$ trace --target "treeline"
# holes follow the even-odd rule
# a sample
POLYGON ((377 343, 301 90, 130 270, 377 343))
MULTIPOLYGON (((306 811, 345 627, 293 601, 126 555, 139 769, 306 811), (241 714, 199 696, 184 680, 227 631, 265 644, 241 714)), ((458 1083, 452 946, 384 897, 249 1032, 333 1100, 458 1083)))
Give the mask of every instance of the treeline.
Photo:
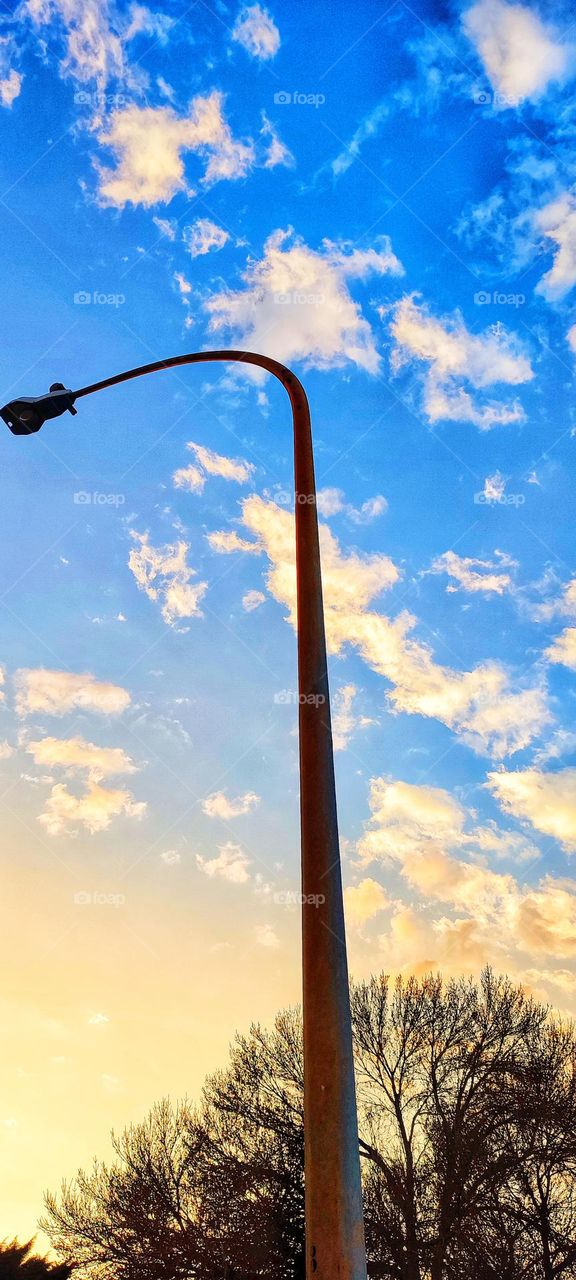
MULTIPOLYGON (((576 1276, 576 1043, 574 1031, 510 982, 486 971, 479 982, 428 977, 390 983, 384 976, 352 989, 369 1274, 394 1280, 570 1280, 576 1276)), ((208 1079, 200 1107, 160 1102, 145 1121, 114 1138, 115 1160, 110 1166, 98 1163, 48 1199, 44 1227, 62 1260, 79 1265, 75 1275, 98 1280, 304 1280, 303 1075, 300 1019, 296 1011, 279 1014, 272 1032, 258 1027, 235 1040, 227 1068, 208 1079)))
POLYGON ((64 1264, 53 1264, 46 1259, 33 1253, 33 1240, 22 1244, 15 1240, 10 1242, 5 1241, 0 1244, 0 1280, 69 1280, 73 1270, 64 1264))

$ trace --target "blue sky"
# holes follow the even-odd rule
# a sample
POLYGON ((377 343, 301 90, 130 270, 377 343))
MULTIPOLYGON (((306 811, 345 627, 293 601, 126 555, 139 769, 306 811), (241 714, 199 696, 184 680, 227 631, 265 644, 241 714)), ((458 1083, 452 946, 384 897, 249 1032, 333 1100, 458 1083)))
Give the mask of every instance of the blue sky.
MULTIPOLYGON (((479 0, 471 5, 327 5, 119 4, 72 0, 26 0, 2 7, 0 38, 1 397, 41 393, 55 380, 76 387, 137 364, 188 350, 235 345, 264 351, 292 365, 309 390, 314 426, 352 970, 476 971, 489 959, 565 1010, 574 1008, 576 788, 574 713, 576 622, 573 504, 576 211, 573 168, 575 38, 568 7, 479 0)), ((60 418, 31 439, 3 438, 0 751, 4 895, 0 1149, 13 1176, 2 1192, 7 1230, 33 1231, 44 1189, 106 1147, 108 1129, 141 1115, 160 1093, 192 1093, 223 1058, 233 1029, 299 998, 297 766, 291 446, 288 403, 280 387, 225 366, 163 373, 81 402, 77 418, 60 418)))

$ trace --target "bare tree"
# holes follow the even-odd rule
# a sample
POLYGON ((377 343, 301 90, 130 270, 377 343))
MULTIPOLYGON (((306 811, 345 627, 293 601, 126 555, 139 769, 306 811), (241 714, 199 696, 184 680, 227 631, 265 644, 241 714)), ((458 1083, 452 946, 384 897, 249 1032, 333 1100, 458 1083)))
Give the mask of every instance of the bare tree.
POLYGON ((228 1069, 211 1077, 204 1091, 203 1123, 207 1144, 205 1167, 207 1193, 220 1223, 234 1215, 228 1229, 227 1254, 240 1275, 273 1276, 280 1280, 299 1280, 304 1277, 304 1178, 302 1029, 299 1014, 291 1010, 278 1016, 272 1033, 253 1026, 249 1037, 236 1037, 228 1069))
POLYGON ((532 1258, 535 1273, 547 1280, 576 1275, 576 1048, 572 1028, 557 1021, 549 1021, 540 1030, 539 1035, 527 1044, 525 1069, 519 1081, 516 1105, 509 1116, 508 1137, 512 1175, 498 1190, 498 1208, 522 1235, 524 1251, 532 1258))
POLYGON ((201 1228, 202 1212, 202 1192, 196 1164, 203 1144, 203 1135, 186 1103, 173 1109, 167 1100, 158 1104, 142 1124, 130 1126, 121 1136, 111 1135, 117 1160, 109 1167, 96 1161, 90 1172, 80 1171, 73 1183, 62 1185, 60 1197, 46 1196, 48 1218, 41 1223, 64 1260, 75 1259, 82 1273, 100 1280, 115 1276, 122 1280, 178 1280, 202 1274, 201 1265, 204 1259, 204 1234, 201 1228))
MULTIPOLYGON (((564 1026, 517 985, 486 970, 478 983, 464 979, 445 982, 437 975, 389 982, 385 975, 355 987, 352 998, 355 1037, 369 1271, 374 1280, 576 1280, 576 1043, 572 1027, 564 1026)), ((233 1042, 228 1066, 208 1079, 199 1109, 160 1103, 146 1120, 114 1139, 116 1160, 110 1167, 98 1163, 49 1200, 45 1229, 65 1262, 77 1262, 84 1280, 304 1280, 303 1066, 300 1015, 293 1011, 279 1015, 272 1031, 256 1026, 233 1042)))
MULTIPOLYGON (((478 984, 464 980, 444 983, 439 976, 397 981, 393 989, 384 975, 357 987, 352 1000, 358 1059, 359 1088, 365 1124, 361 1132, 361 1150, 371 1169, 366 1184, 373 1215, 377 1207, 378 1227, 370 1223, 368 1234, 379 1262, 386 1263, 403 1280, 439 1280, 467 1273, 460 1268, 474 1263, 473 1275, 488 1267, 487 1242, 479 1225, 486 1222, 495 1187, 505 1184, 520 1156, 510 1146, 509 1131, 520 1079, 528 1069, 526 1044, 536 1044, 548 1012, 526 997, 522 989, 486 970, 478 984)), ((498 1249, 498 1267, 515 1267, 509 1240, 506 1250, 498 1249)))

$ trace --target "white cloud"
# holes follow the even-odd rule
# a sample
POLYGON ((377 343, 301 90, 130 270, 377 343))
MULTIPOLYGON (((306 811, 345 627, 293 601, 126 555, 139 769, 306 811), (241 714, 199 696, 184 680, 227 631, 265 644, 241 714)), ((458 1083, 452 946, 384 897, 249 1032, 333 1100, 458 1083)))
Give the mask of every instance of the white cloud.
MULTIPOLYGON (((383 555, 361 556, 356 553, 345 554, 331 531, 323 523, 320 527, 327 642, 330 653, 341 654, 350 646, 357 649, 367 664, 391 684, 388 700, 391 709, 436 718, 467 739, 475 749, 491 752, 497 759, 526 746, 551 719, 542 686, 519 688, 517 678, 513 685, 506 669, 499 662, 487 661, 466 672, 436 664, 429 646, 410 638, 418 620, 405 610, 393 620, 367 607, 373 599, 399 579, 398 570, 389 558, 383 555)), ((288 607, 290 624, 296 627, 296 587, 293 516, 274 503, 254 495, 242 501, 243 523, 256 540, 252 542, 228 531, 209 535, 210 544, 216 552, 265 552, 271 562, 266 581, 272 596, 288 607)))
MULTIPOLYGON (((183 272, 175 271, 173 277, 180 294, 183 299, 187 299, 192 291, 192 285, 183 272)), ((184 305, 188 305, 187 301, 184 305)))
POLYGON ((170 849, 165 851, 160 854, 160 858, 166 866, 170 866, 179 864, 181 860, 181 855, 178 851, 170 849))
POLYGON ((167 624, 173 626, 181 619, 202 616, 200 602, 208 587, 206 582, 190 582, 197 572, 186 563, 190 544, 183 541, 157 548, 150 543, 148 533, 141 534, 131 530, 131 536, 137 545, 131 550, 128 563, 138 585, 152 601, 161 602, 161 614, 167 624))
POLYGON ((250 878, 249 867, 251 862, 239 845, 228 842, 219 847, 219 854, 209 860, 200 855, 196 855, 196 861, 199 868, 204 874, 211 878, 220 878, 235 884, 243 884, 248 882, 250 878))
POLYGON ((347 924, 352 927, 360 927, 390 905, 387 895, 381 884, 371 878, 365 878, 357 885, 346 888, 344 894, 345 910, 347 924))
POLYGON ((183 229, 183 239, 190 254, 193 258, 204 255, 222 248, 230 238, 229 233, 207 218, 199 218, 192 224, 183 229))
POLYGON ((388 119, 394 108, 392 100, 388 98, 377 104, 362 120, 349 141, 330 164, 330 168, 335 177, 339 177, 346 172, 359 157, 365 143, 376 136, 384 122, 388 119))
POLYGON ((147 34, 154 37, 156 43, 166 44, 174 20, 167 15, 152 12, 144 5, 133 2, 124 18, 108 0, 23 0, 19 12, 20 19, 27 17, 35 28, 43 28, 41 47, 44 53, 48 49, 51 63, 55 62, 53 46, 65 49, 59 65, 60 75, 85 85, 92 81, 97 87, 96 94, 86 93, 76 101, 93 109, 93 121, 99 122, 108 103, 105 92, 110 81, 114 80, 122 86, 122 92, 117 95, 119 101, 124 101, 126 90, 140 92, 148 87, 149 79, 139 61, 131 63, 129 45, 138 35, 147 34))
POLYGON ((387 500, 381 495, 376 495, 368 499, 358 508, 346 502, 343 491, 337 488, 325 488, 318 491, 316 505, 321 516, 328 517, 341 513, 354 523, 359 525, 368 524, 386 512, 388 508, 387 500))
POLYGON ((343 491, 338 488, 325 488, 317 491, 316 500, 317 510, 320 516, 327 518, 340 513, 345 509, 345 504, 343 491))
POLYGON ((569 328, 567 335, 567 340, 572 350, 576 353, 576 323, 569 328))
MULTIPOLYGON (((361 609, 371 600, 400 580, 399 571, 390 558, 383 554, 364 555, 354 552, 347 554, 342 552, 338 540, 324 524, 320 526, 323 583, 328 613, 345 613, 351 607, 361 609)), ((234 540, 222 549, 233 549, 265 551, 273 562, 268 577, 268 584, 274 596, 289 606, 291 623, 296 626, 296 580, 294 538, 294 516, 271 501, 266 501, 254 494, 242 502, 243 525, 258 539, 255 544, 239 538, 240 548, 234 540)))
POLYGON ((176 240, 177 224, 175 219, 169 219, 153 216, 152 221, 159 231, 161 236, 170 240, 171 242, 176 240))
POLYGON ((266 924, 256 926, 254 932, 257 944, 267 949, 276 950, 280 948, 280 941, 271 925, 266 924))
POLYGON ((485 478, 482 496, 489 502, 498 502, 504 495, 506 483, 505 478, 498 471, 493 474, 485 478))
MULTIPOLYGON (((467 831, 468 818, 462 807, 444 790, 377 778, 372 780, 370 798, 371 822, 358 847, 363 863, 381 860, 395 864, 412 892, 418 892, 429 913, 439 901, 457 913, 456 918, 434 920, 432 934, 461 969, 470 956, 477 965, 499 956, 500 967, 509 969, 511 957, 521 966, 523 953, 570 957, 576 955, 576 894, 568 883, 546 877, 536 886, 520 884, 513 874, 497 872, 484 865, 483 852, 499 852, 521 862, 523 838, 515 833, 500 832, 493 824, 467 831)), ((413 949, 422 942, 412 926, 410 942, 413 949)), ((430 950, 423 953, 430 966, 430 950)), ((426 934, 426 947, 430 946, 430 932, 426 934)))
POLYGON ((576 852, 576 768, 566 768, 555 773, 549 773, 536 769, 529 769, 513 772, 493 772, 488 775, 488 785, 504 809, 516 817, 530 822, 535 829, 558 840, 568 852, 576 852))
POLYGON ((14 753, 14 749, 6 740, 0 742, 0 760, 7 759, 11 757, 14 753))
POLYGON ((23 78, 12 64, 18 60, 18 45, 14 34, 10 33, 0 37, 0 103, 6 107, 11 107, 15 99, 19 96, 23 78))
POLYGON ((99 194, 103 204, 122 208, 128 203, 149 207, 159 203, 168 203, 181 190, 191 194, 185 173, 183 153, 193 151, 207 161, 202 182, 209 185, 219 180, 240 178, 246 175, 254 161, 253 144, 234 139, 223 113, 223 95, 213 90, 207 97, 198 96, 192 101, 188 115, 180 118, 171 107, 153 108, 130 105, 113 113, 106 128, 99 133, 99 141, 114 152, 117 166, 112 170, 99 165, 99 194))
POLYGON ((358 691, 354 684, 347 684, 338 689, 332 699, 332 730, 334 750, 346 750, 350 739, 358 728, 365 728, 376 723, 373 719, 355 713, 354 706, 358 691))
POLYGON ((205 473, 198 467, 190 463, 188 466, 178 469, 174 472, 172 477, 174 486, 194 493, 201 493, 205 487, 206 479, 205 473))
POLYGON ((168 15, 151 11, 148 7, 134 1, 130 4, 129 13, 130 21, 124 33, 124 39, 128 41, 140 34, 146 34, 154 37, 157 43, 165 46, 168 42, 171 29, 175 24, 176 20, 168 15))
MULTIPOLYGON (((535 621, 550 621, 557 617, 576 618, 576 576, 563 586, 560 595, 550 595, 539 604, 532 606, 532 615, 535 621)), ((549 586, 549 580, 546 576, 541 585, 545 588, 549 586)), ((551 576, 555 585, 555 579, 551 576)))
POLYGON ((576 627, 564 628, 564 630, 553 642, 549 648, 544 652, 549 662, 566 666, 572 670, 576 671, 576 627))
POLYGON ((5 107, 9 108, 20 94, 23 77, 15 68, 11 68, 5 76, 0 77, 0 103, 5 107))
POLYGON ((388 505, 386 498, 382 495, 375 495, 364 502, 360 508, 348 508, 347 513, 349 517, 354 523, 361 524, 366 524, 371 522, 387 511, 388 505))
POLYGON ((576 282, 576 200, 572 194, 564 193, 538 211, 534 219, 535 225, 555 246, 555 251, 553 265, 545 274, 536 287, 536 291, 542 294, 550 301, 555 301, 564 297, 576 282))
POLYGON ((288 167, 294 166, 295 162, 294 156, 280 137, 275 126, 268 118, 265 112, 262 112, 262 125, 260 133, 267 143, 267 150, 263 165, 267 169, 271 169, 281 165, 288 167))
POLYGON ((49 26, 51 31, 57 29, 58 19, 63 24, 65 32, 66 54, 60 66, 61 72, 64 76, 68 74, 83 83, 93 79, 103 88, 111 78, 121 78, 125 70, 124 50, 121 35, 112 27, 110 10, 107 0, 26 0, 24 11, 36 26, 49 26))
POLYGON ((117 79, 131 90, 145 88, 148 78, 138 64, 131 65, 127 47, 133 39, 142 34, 153 35, 156 41, 165 44, 174 20, 167 15, 153 12, 144 5, 136 3, 131 4, 126 19, 122 19, 108 0, 25 0, 20 14, 28 16, 35 26, 48 27, 48 36, 64 37, 65 55, 60 64, 60 72, 65 77, 69 76, 81 83, 95 81, 101 94, 110 80, 117 79))
POLYGON ((251 56, 260 60, 269 60, 275 56, 280 46, 280 33, 269 12, 259 4, 254 4, 243 8, 236 19, 232 33, 232 38, 243 46, 251 56))
POLYGON ((48 737, 39 740, 29 741, 26 745, 26 751, 33 756, 35 763, 46 768, 59 767, 69 772, 85 771, 92 782, 99 782, 105 777, 136 772, 137 767, 132 760, 121 748, 101 747, 77 737, 65 740, 48 737))
POLYGON ((538 99, 553 82, 561 82, 567 78, 573 65, 573 49, 563 41, 552 27, 545 25, 533 8, 520 4, 506 3, 506 0, 480 0, 463 15, 464 30, 476 48, 492 86, 514 106, 526 98, 538 99))
POLYGON ((212 549, 220 554, 227 554, 235 552, 239 552, 251 554, 260 554, 260 548, 258 544, 242 538, 236 531, 214 531, 207 534, 207 539, 212 549))
POLYGON ((351 249, 348 245, 324 241, 321 251, 312 250, 290 230, 277 230, 265 242, 263 259, 250 261, 243 276, 245 287, 237 291, 227 289, 212 296, 205 305, 209 315, 211 332, 229 331, 239 346, 254 350, 263 349, 283 362, 301 358, 309 365, 321 368, 340 366, 348 361, 372 373, 378 372, 380 360, 371 327, 349 292, 349 282, 354 279, 366 279, 373 275, 399 274, 403 271, 386 238, 379 240, 379 247, 368 250, 351 249))
POLYGON ((261 606, 265 601, 265 595, 261 592, 257 590, 252 590, 247 592, 246 592, 242 598, 242 607, 247 612, 252 612, 261 606))
POLYGON ((72 710, 82 710, 107 715, 118 715, 130 705, 130 695, 126 689, 108 682, 99 681, 89 673, 78 674, 41 668, 36 669, 21 669, 15 674, 16 696, 16 710, 20 716, 39 713, 61 716, 72 710))
POLYGON ((187 449, 194 453, 197 465, 192 464, 187 467, 178 469, 173 476, 174 487, 187 489, 192 492, 202 492, 205 484, 207 475, 218 477, 241 484, 246 483, 250 480, 255 470, 254 465, 243 459, 233 459, 220 455, 201 445, 191 441, 187 443, 187 449))
POLYGON ((78 797, 71 793, 64 784, 58 784, 53 787, 45 805, 45 809, 38 819, 50 836, 57 836, 63 834, 76 835, 80 828, 86 828, 92 835, 108 829, 113 818, 123 816, 138 819, 142 817, 146 810, 146 802, 135 802, 129 792, 104 788, 95 783, 89 783, 84 794, 78 797))
POLYGON ((576 732, 561 727, 556 729, 534 754, 533 764, 538 767, 553 760, 557 760, 568 754, 576 752, 576 732))
POLYGON ((462 385, 466 383, 475 390, 482 390, 499 383, 517 385, 529 381, 533 376, 531 365, 516 335, 488 331, 481 335, 469 333, 459 312, 443 320, 438 319, 412 295, 405 295, 395 307, 391 331, 396 344, 392 354, 392 367, 396 370, 413 361, 424 362, 428 367, 424 375, 424 410, 430 422, 442 420, 470 421, 482 430, 523 420, 524 412, 518 401, 504 403, 492 401, 481 403, 462 385))
MULTIPOLYGON (((457 583, 462 590, 471 593, 496 594, 501 595, 510 588, 512 581, 510 574, 502 571, 504 566, 515 566, 516 563, 503 553, 496 551, 496 561, 460 557, 453 551, 448 551, 434 559, 429 572, 436 574, 446 574, 457 583)), ((449 592, 457 591, 456 587, 450 585, 445 589, 449 592)))
POLYGON ((222 790, 211 794, 202 802, 202 811, 210 817, 221 819, 225 821, 250 813, 260 804, 261 798, 253 792, 248 792, 234 799, 227 796, 222 790))

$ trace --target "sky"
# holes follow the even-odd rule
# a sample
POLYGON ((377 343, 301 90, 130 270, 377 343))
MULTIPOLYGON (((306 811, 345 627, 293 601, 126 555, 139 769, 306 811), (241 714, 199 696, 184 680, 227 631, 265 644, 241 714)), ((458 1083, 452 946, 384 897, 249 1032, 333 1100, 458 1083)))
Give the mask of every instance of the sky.
MULTIPOLYGON (((306 385, 312 408, 351 972, 358 978, 377 971, 472 973, 489 962, 565 1013, 576 1012, 576 731, 576 569, 573 528, 576 205, 574 178, 576 31, 567 3, 320 3, 235 6, 222 0, 170 0, 155 7, 110 0, 4 0, 0 7, 0 400, 45 392, 54 380, 74 388, 141 363, 191 350, 236 346, 262 351, 291 365, 306 385)), ((224 365, 168 371, 89 398, 32 438, 1 437, 0 840, 1 875, 0 1235, 33 1234, 46 1190, 109 1151, 108 1131, 140 1119, 161 1096, 198 1098, 205 1074, 224 1064, 232 1033, 300 999, 296 646, 291 422, 285 391, 265 375, 224 365)))

